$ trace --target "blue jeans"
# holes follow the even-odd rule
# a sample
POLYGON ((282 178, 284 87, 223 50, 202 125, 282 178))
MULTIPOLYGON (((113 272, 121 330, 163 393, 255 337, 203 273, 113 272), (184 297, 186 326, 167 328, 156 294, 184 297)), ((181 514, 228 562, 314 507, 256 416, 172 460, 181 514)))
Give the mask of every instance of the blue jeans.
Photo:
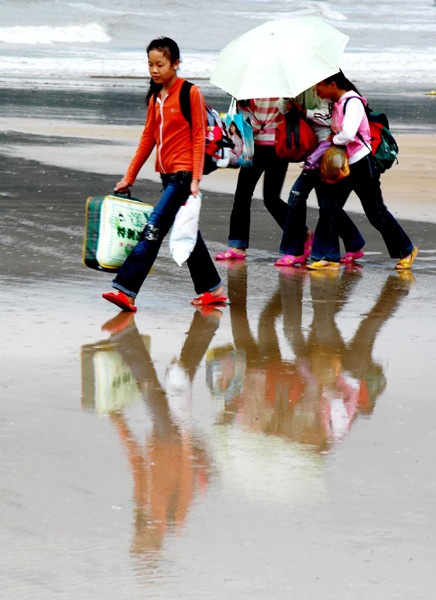
MULTIPOLYGON (((163 176, 164 190, 158 203, 151 214, 139 241, 122 266, 113 281, 113 287, 136 299, 136 297, 150 270, 156 258, 164 238, 173 224, 177 212, 190 195, 190 182, 186 180, 182 181, 168 181, 168 176, 163 176)), ((221 284, 221 280, 200 233, 198 231, 197 242, 187 262, 196 292, 200 294, 217 289, 221 284)))
POLYGON ((228 243, 230 247, 245 249, 249 247, 250 219, 250 214, 252 198, 255 188, 262 174, 265 173, 264 178, 263 194, 265 207, 283 230, 285 224, 287 208, 285 203, 281 200, 280 195, 288 166, 288 161, 278 157, 274 146, 260 145, 255 145, 252 167, 244 167, 240 169, 230 221, 230 227, 228 243))
MULTIPOLYGON (((280 248, 280 252, 285 255, 302 256, 304 252, 305 239, 307 229, 306 224, 307 202, 308 197, 311 191, 315 188, 319 202, 320 194, 321 184, 318 169, 302 172, 295 182, 289 195, 286 222, 280 248)), ((339 209, 337 213, 339 235, 343 240, 347 252, 355 252, 363 247, 365 242, 359 231, 353 222, 343 209, 339 209)))
POLYGON ((375 165, 373 158, 371 153, 350 166, 350 175, 334 184, 323 184, 321 189, 320 208, 320 216, 316 229, 312 252, 312 259, 338 262, 340 257, 339 238, 339 231, 340 217, 344 204, 353 190, 359 198, 365 213, 369 221, 381 234, 384 240, 391 258, 402 258, 407 256, 413 251, 413 244, 399 224, 384 204, 380 186, 380 175, 375 165))

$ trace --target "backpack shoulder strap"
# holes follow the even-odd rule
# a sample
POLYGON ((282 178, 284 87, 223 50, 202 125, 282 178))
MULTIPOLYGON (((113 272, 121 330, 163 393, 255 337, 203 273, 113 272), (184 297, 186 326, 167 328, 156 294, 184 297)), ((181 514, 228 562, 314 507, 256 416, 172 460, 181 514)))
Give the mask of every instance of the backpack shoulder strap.
MULTIPOLYGON (((191 107, 190 98, 190 91, 193 85, 192 82, 184 81, 181 87, 180 92, 179 100, 182 113, 184 117, 192 129, 191 107)), ((156 90, 153 95, 153 103, 155 104, 158 95, 161 90, 156 90)))
MULTIPOLYGON (((345 103, 344 101, 343 112, 343 113, 345 117, 346 107, 347 103, 352 99, 355 98, 359 99, 362 103, 364 108, 365 113, 368 118, 368 114, 370 110, 363 100, 360 96, 353 96, 351 97, 346 99, 345 103)), ((372 153, 372 148, 366 143, 359 131, 358 131, 356 135, 364 144, 372 153)))
POLYGON ((190 92, 193 85, 190 81, 184 81, 181 87, 179 99, 180 99, 180 107, 183 115, 186 120, 191 128, 192 129, 191 105, 190 98, 190 92))
POLYGON ((365 113, 367 113, 367 106, 364 101, 360 96, 354 96, 347 98, 343 106, 343 114, 345 115, 347 105, 350 100, 355 98, 359 99, 362 103, 364 107, 365 113))
POLYGON ((297 111, 292 110, 285 114, 286 132, 286 142, 287 148, 300 148, 300 119, 297 111))

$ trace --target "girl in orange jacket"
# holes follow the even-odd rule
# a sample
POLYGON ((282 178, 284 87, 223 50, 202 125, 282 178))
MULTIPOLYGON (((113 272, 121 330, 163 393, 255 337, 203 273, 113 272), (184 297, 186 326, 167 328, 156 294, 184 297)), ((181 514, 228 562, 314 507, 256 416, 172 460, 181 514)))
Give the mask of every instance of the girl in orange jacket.
MULTIPOLYGON (((124 178, 116 184, 115 191, 123 193, 133 184, 139 171, 156 145, 156 170, 160 173, 164 188, 161 198, 152 213, 138 243, 122 266, 112 284, 116 291, 103 294, 104 298, 126 311, 136 311, 135 299, 156 258, 162 242, 172 225, 178 210, 186 201, 190 194, 197 196, 200 192, 199 183, 203 174, 205 143, 206 115, 203 97, 197 86, 193 85, 190 90, 192 128, 183 115, 180 104, 180 93, 183 82, 177 75, 180 59, 180 53, 177 44, 169 38, 157 38, 150 43, 147 49, 149 70, 151 78, 150 88, 147 96, 148 110, 145 127, 135 155, 124 178)), ((196 292, 200 295, 191 302, 195 305, 202 305, 225 301, 221 281, 199 231, 197 242, 187 262, 196 292)))

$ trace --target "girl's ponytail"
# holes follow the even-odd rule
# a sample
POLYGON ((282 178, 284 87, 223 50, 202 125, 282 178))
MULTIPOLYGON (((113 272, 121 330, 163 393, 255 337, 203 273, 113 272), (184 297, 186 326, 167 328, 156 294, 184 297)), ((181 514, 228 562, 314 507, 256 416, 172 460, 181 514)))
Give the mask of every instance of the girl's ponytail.
POLYGON ((146 105, 148 106, 151 98, 158 95, 162 88, 162 84, 157 84, 151 77, 149 88, 146 95, 145 100, 146 105))

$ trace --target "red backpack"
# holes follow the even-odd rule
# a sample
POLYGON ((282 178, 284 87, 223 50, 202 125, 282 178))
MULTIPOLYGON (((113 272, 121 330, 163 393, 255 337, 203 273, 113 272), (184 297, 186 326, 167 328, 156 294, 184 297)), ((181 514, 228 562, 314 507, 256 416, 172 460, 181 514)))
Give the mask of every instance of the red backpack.
POLYGON ((275 147, 277 155, 281 158, 287 159, 290 162, 298 162, 302 161, 316 149, 317 141, 315 133, 311 126, 306 122, 296 110, 291 110, 285 115, 283 119, 276 128, 275 139, 275 147))
MULTIPOLYGON (((207 121, 207 129, 205 139, 205 150, 204 175, 209 174, 218 168, 217 161, 225 159, 225 148, 234 148, 234 144, 228 136, 220 116, 218 112, 205 102, 207 121)), ((184 81, 181 86, 179 98, 181 111, 192 131, 192 122, 190 96, 190 91, 193 84, 188 81, 184 81)), ((153 96, 153 102, 155 103, 159 91, 156 91, 153 96)))
MULTIPOLYGON (((399 150, 397 143, 389 129, 389 124, 387 116, 383 113, 373 113, 367 104, 363 101, 361 97, 357 97, 362 101, 368 121, 371 134, 371 148, 368 146, 359 132, 356 134, 359 138, 371 151, 378 169, 382 173, 391 167, 394 162, 399 162, 397 157, 399 150)), ((344 116, 346 111, 346 106, 351 97, 345 101, 343 108, 344 116)))

